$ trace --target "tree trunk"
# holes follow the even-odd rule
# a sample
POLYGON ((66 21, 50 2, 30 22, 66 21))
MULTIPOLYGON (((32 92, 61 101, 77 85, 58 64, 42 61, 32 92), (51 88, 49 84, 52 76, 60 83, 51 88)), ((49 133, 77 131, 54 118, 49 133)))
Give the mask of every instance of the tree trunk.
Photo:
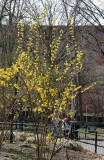
MULTIPOLYGON (((10 124, 10 143, 13 143, 13 120, 15 113, 14 107, 15 103, 14 105, 16 99, 15 97, 14 102, 12 108, 12 112, 10 124)), ((16 75, 16 85, 18 81, 18 75, 16 75)), ((17 89, 15 87, 15 93, 14 93, 16 97, 17 93, 17 89)))

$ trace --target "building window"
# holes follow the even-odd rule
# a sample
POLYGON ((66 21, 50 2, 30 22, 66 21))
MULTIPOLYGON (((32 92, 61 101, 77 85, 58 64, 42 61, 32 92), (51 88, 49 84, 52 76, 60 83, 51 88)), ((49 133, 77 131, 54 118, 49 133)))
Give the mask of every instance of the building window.
POLYGON ((94 31, 94 33, 92 33, 96 36, 102 35, 101 34, 101 32, 99 31, 94 31))

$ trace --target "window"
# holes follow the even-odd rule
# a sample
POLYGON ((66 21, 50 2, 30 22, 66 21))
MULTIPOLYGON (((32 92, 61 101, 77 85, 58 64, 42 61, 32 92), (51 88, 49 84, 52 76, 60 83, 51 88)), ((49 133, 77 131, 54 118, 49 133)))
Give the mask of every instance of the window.
POLYGON ((94 33, 92 33, 96 36, 102 35, 101 34, 101 32, 99 31, 94 31, 94 33))

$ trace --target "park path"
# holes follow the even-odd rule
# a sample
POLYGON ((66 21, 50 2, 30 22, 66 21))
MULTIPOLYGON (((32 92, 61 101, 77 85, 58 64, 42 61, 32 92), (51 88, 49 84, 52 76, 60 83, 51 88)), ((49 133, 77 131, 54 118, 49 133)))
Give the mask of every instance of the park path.
MULTIPOLYGON (((76 143, 78 143, 82 145, 84 149, 86 149, 92 152, 95 152, 95 141, 93 140, 81 140, 76 143), (90 144, 86 144, 81 142, 92 143, 90 144), (91 145, 92 144, 94 145, 91 145)), ((97 141, 97 145, 100 145, 98 146, 97 146, 97 154, 101 154, 104 155, 104 141, 97 141), (98 147, 101 146, 103 147, 98 147)))

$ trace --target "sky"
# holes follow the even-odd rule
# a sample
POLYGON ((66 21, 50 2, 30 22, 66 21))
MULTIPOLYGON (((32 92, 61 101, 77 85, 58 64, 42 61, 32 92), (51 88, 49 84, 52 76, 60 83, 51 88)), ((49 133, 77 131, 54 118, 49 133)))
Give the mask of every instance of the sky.
MULTIPOLYGON (((52 3, 49 4, 52 4, 54 7, 56 3, 57 5, 56 6, 58 7, 55 8, 57 12, 56 11, 53 18, 57 19, 57 23, 60 23, 62 20, 63 24, 66 24, 65 20, 66 22, 65 18, 67 18, 63 16, 65 12, 64 13, 63 9, 61 5, 60 6, 61 0, 46 0, 52 3), (60 11, 61 14, 59 14, 60 11)), ((104 4, 104 0, 91 0, 93 3, 102 9, 103 9, 103 12, 102 13, 104 14, 104 5, 101 4, 104 4)), ((103 17, 102 19, 100 15, 99 18, 98 18, 101 24, 104 24, 104 20, 103 17)), ((75 0, 67 0, 67 2, 69 2, 70 4, 70 2, 74 3, 77 1, 75 0)), ((84 0, 82 1, 86 1, 86 2, 90 0, 84 0)), ((69 11, 69 16, 71 16, 70 13, 69 11)), ((97 12, 96 9, 95 12, 97 12)), ((34 0, 30 0, 32 1, 34 0)), ((104 15, 102 16, 104 17, 104 15)))
MULTIPOLYGON (((55 18, 57 20, 57 24, 63 25, 64 23, 64 25, 67 24, 67 20, 64 8, 61 4, 62 0, 46 0, 48 2, 46 3, 49 4, 49 2, 51 7, 51 4, 54 8, 52 10, 53 19, 55 18)), ((27 16, 27 17, 31 17, 28 15, 30 15, 32 10, 34 11, 34 17, 38 18, 37 17, 37 14, 35 13, 39 13, 36 11, 39 10, 40 7, 40 11, 38 12, 42 12, 43 10, 41 6, 43 5, 41 5, 42 3, 40 2, 45 1, 45 0, 26 0, 25 0, 24 6, 25 8, 22 7, 20 10, 21 14, 23 14, 27 16), (28 5, 30 5, 29 1, 31 2, 31 6, 28 5), (34 2, 34 6, 33 4, 34 2), (35 4, 36 2, 36 6, 35 4)), ((104 4, 104 0, 83 0, 84 2, 87 1, 91 1, 97 5, 97 6, 101 6, 99 7, 104 10, 103 8, 104 8, 104 5, 101 5, 102 3, 104 4)), ((75 3, 76 0, 65 0, 70 4, 75 3), (70 3, 71 2, 73 3, 70 3)), ((102 23, 100 24, 104 24, 104 19, 99 16, 99 21, 102 23)), ((68 12, 68 14, 71 18, 73 17, 73 13, 71 16, 70 14, 70 10, 72 9, 71 6, 68 12)), ((82 18, 80 23, 81 25, 84 24, 85 26, 85 23, 82 17, 80 16, 82 18)), ((30 18, 27 18, 24 20, 28 21, 27 24, 30 20, 30 18)), ((5 20, 6 24, 8 20, 8 17, 6 17, 6 22, 5 20)), ((48 22, 48 15, 47 18, 46 22, 48 22)), ((47 12, 47 16, 49 13, 50 12, 47 12)), ((20 0, 21 2, 22 4, 22 0, 20 0)), ((104 14, 104 11, 102 13, 104 14)), ((102 16, 104 17, 104 15, 102 16)), ((68 8, 68 5, 67 6, 68 8)))

